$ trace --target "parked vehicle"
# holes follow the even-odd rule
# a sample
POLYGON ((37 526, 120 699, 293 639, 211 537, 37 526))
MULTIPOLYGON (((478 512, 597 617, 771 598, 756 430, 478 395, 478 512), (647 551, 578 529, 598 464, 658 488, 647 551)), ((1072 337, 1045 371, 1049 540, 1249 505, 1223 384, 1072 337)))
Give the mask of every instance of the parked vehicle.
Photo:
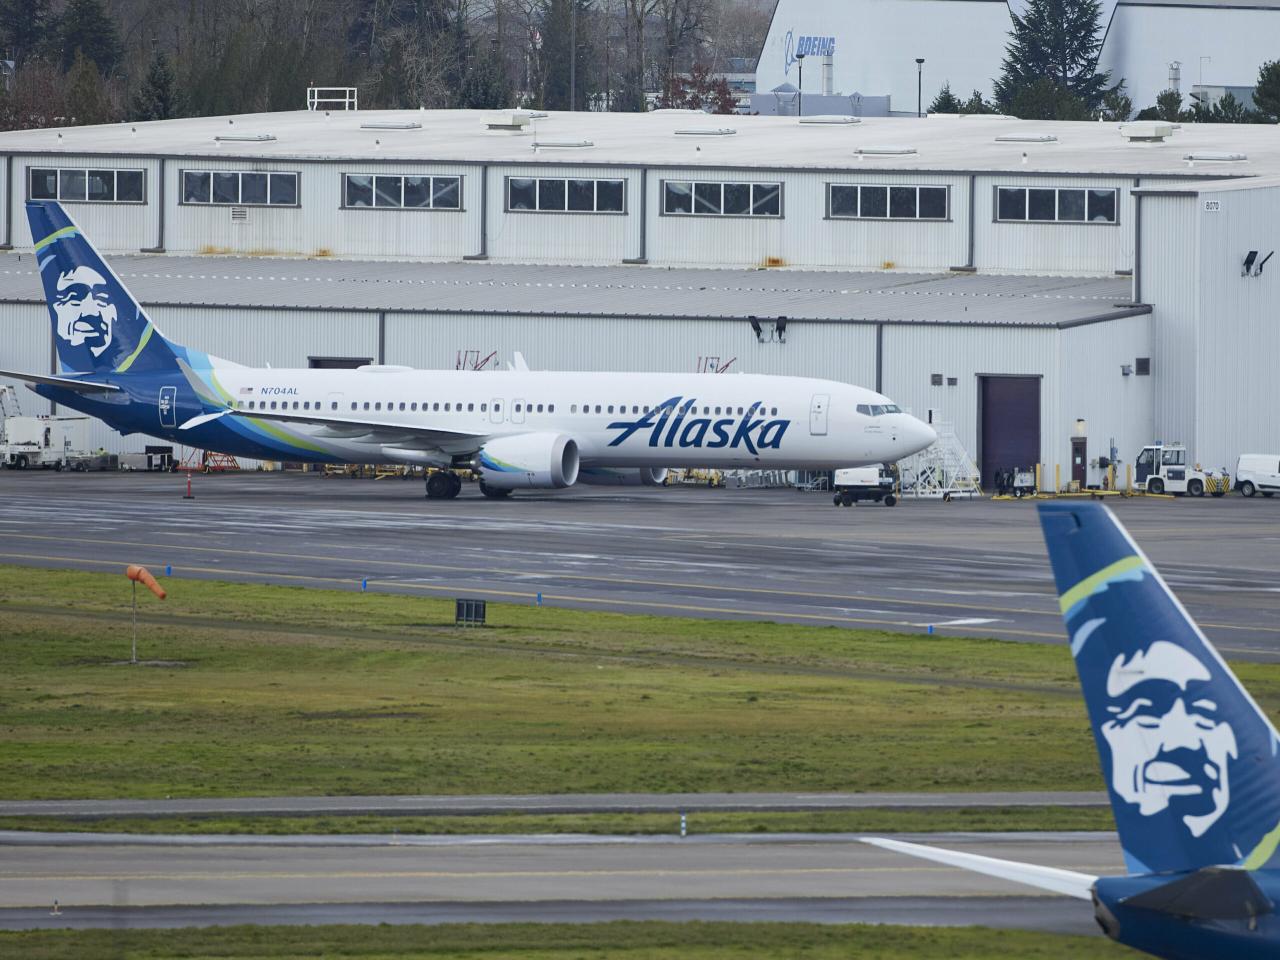
POLYGON ((881 502, 886 506, 893 507, 897 501, 895 493, 895 478, 893 473, 880 466, 863 467, 834 470, 833 485, 834 490, 833 505, 848 507, 859 501, 868 501, 881 502))
POLYGON ((1180 443, 1157 443, 1143 447, 1135 462, 1135 488, 1153 494, 1187 494, 1198 497, 1202 496, 1207 492, 1216 497, 1222 497, 1230 489, 1230 477, 1225 469, 1219 472, 1201 470, 1200 464, 1190 464, 1185 446, 1180 443))
POLYGON ((1244 496, 1251 497, 1260 492, 1265 497, 1272 497, 1276 491, 1280 490, 1280 455, 1270 454, 1243 454, 1238 459, 1235 471, 1235 487, 1244 496))

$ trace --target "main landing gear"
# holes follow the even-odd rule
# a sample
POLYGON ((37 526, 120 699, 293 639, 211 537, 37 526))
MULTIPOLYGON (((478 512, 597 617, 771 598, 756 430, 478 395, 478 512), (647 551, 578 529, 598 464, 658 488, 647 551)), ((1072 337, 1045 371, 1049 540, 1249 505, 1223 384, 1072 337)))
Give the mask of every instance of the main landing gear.
POLYGON ((479 488, 481 492, 486 498, 495 499, 501 499, 509 497, 513 491, 509 488, 497 488, 489 486, 481 479, 479 482, 479 488))
POLYGON ((426 483, 426 497, 430 499, 456 498, 462 489, 462 483, 455 473, 447 471, 434 471, 427 476, 426 483))

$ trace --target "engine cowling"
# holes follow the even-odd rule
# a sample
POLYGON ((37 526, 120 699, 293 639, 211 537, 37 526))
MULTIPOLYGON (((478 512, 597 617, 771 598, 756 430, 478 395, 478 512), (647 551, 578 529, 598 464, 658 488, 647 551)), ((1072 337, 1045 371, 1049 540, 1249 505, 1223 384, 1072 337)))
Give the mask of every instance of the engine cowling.
POLYGON ((485 485, 494 489, 556 489, 570 486, 577 481, 579 473, 579 454, 577 442, 567 435, 548 432, 540 432, 495 438, 485 444, 476 458, 475 467, 485 485))
POLYGON ((637 468, 586 467, 579 471, 578 483, 589 485, 618 486, 663 486, 668 474, 667 468, 644 467, 637 468))

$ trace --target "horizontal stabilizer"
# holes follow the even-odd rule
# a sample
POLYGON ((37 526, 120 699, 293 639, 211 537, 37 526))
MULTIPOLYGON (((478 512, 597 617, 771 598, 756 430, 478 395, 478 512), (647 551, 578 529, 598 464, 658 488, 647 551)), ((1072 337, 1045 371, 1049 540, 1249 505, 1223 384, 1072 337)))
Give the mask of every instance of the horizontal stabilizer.
POLYGON ((0 370, 0 377, 15 379, 31 383, 57 387, 81 393, 91 393, 118 392, 121 388, 111 384, 95 383, 74 378, 16 372, 0 370))
POLYGON ((1092 891, 1097 878, 1089 875, 1061 869, 993 858, 882 838, 862 837, 862 841, 882 848, 1045 890, 1058 894, 1092 901, 1092 891))
POLYGON ((1155 911, 1181 917, 1202 920, 1246 920, 1274 912, 1274 904, 1259 887, 1250 871, 1232 867, 1208 867, 1169 883, 1130 897, 1123 901, 1125 906, 1155 911))

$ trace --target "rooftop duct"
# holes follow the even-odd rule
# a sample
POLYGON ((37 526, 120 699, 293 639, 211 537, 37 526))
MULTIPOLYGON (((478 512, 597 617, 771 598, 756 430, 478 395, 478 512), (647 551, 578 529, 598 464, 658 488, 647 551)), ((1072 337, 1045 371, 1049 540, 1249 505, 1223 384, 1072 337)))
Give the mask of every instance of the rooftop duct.
POLYGON ((1160 121, 1137 121, 1120 125, 1119 131, 1122 136, 1131 142, 1161 142, 1173 134, 1174 127, 1172 123, 1160 121))

